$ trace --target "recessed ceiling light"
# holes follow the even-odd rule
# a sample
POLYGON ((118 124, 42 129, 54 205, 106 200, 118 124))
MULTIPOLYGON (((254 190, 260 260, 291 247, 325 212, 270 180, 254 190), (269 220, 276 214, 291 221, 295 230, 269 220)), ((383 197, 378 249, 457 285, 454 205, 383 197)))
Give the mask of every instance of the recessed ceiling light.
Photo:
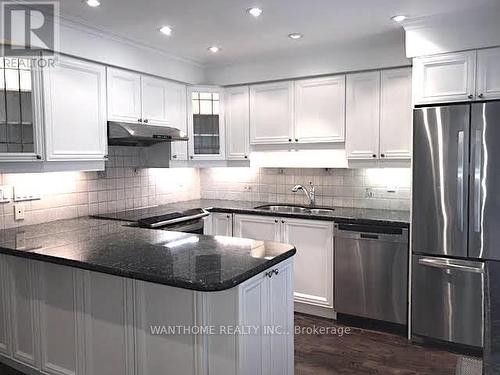
POLYGON ((398 15, 391 17, 391 21, 392 20, 396 22, 401 22, 405 20, 406 18, 406 16, 402 15, 398 15))
POLYGON ((100 1, 98 0, 86 0, 87 5, 91 7, 96 7, 100 6, 100 1))
POLYGON ((216 46, 212 46, 208 48, 209 51, 213 53, 216 53, 220 51, 220 48, 216 46))
POLYGON ((257 7, 255 7, 247 9, 247 12, 254 17, 258 17, 262 14, 263 10, 262 9, 257 7))
POLYGON ((287 36, 290 38, 296 40, 303 38, 303 34, 299 33, 292 33, 287 36))
POLYGON ((169 26, 163 26, 160 28, 160 32, 168 36, 170 36, 172 33, 172 28, 169 26))

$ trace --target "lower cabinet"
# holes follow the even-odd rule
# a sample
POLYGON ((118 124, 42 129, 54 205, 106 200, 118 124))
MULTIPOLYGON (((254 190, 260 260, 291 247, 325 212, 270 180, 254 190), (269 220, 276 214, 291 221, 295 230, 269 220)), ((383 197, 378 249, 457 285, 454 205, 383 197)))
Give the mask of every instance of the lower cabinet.
POLYGON ((303 312, 330 317, 334 317, 334 280, 333 271, 334 267, 333 244, 334 226, 333 222, 302 219, 280 218, 268 216, 244 215, 234 215, 234 236, 265 241, 273 241, 293 244, 296 248, 294 276, 296 310, 303 312))
POLYGON ((10 325, 9 320, 9 291, 8 289, 9 281, 7 277, 7 267, 6 263, 7 257, 3 255, 0 255, 0 287, 0 297, 0 354, 10 355, 10 338, 9 329, 10 325))
POLYGON ((233 236, 233 225, 232 214, 228 213, 211 213, 212 219, 212 235, 227 236, 233 236))

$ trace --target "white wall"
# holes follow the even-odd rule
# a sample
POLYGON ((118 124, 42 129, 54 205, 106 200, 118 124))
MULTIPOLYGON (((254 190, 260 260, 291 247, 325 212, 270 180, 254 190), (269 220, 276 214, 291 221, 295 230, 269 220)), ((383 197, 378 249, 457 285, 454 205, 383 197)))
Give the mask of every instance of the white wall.
POLYGON ((228 85, 311 76, 337 73, 351 71, 374 69, 410 65, 410 61, 405 57, 404 44, 404 31, 400 29, 390 33, 374 36, 368 40, 347 42, 343 45, 333 45, 328 49, 323 48, 309 51, 300 55, 286 56, 274 59, 260 59, 243 63, 226 66, 207 68, 206 73, 206 80, 211 84, 228 85))
POLYGON ((406 54, 409 58, 413 57, 445 53, 470 49, 476 49, 500 45, 500 3, 498 6, 469 11, 465 13, 446 14, 427 17, 424 19, 410 21, 404 25, 406 36, 406 54))

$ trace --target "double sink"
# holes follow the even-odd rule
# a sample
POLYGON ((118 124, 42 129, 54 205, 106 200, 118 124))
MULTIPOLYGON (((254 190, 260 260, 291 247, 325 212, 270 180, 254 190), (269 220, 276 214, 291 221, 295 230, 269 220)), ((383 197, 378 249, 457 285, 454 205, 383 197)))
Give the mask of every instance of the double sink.
POLYGON ((262 206, 255 207, 255 209, 270 211, 281 213, 293 213, 306 214, 321 215, 325 215, 332 214, 335 210, 332 208, 318 208, 301 206, 291 205, 264 205, 262 206))

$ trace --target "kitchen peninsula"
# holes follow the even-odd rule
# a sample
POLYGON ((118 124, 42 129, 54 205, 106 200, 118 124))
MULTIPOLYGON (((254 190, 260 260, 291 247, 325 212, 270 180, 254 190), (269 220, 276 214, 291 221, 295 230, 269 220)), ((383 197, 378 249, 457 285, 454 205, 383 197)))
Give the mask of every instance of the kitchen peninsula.
POLYGON ((5 362, 19 369, 36 373, 63 374, 253 374, 258 373, 293 374, 293 258, 296 249, 290 245, 246 239, 173 232, 132 227, 116 221, 81 218, 0 231, 0 354, 5 362))

